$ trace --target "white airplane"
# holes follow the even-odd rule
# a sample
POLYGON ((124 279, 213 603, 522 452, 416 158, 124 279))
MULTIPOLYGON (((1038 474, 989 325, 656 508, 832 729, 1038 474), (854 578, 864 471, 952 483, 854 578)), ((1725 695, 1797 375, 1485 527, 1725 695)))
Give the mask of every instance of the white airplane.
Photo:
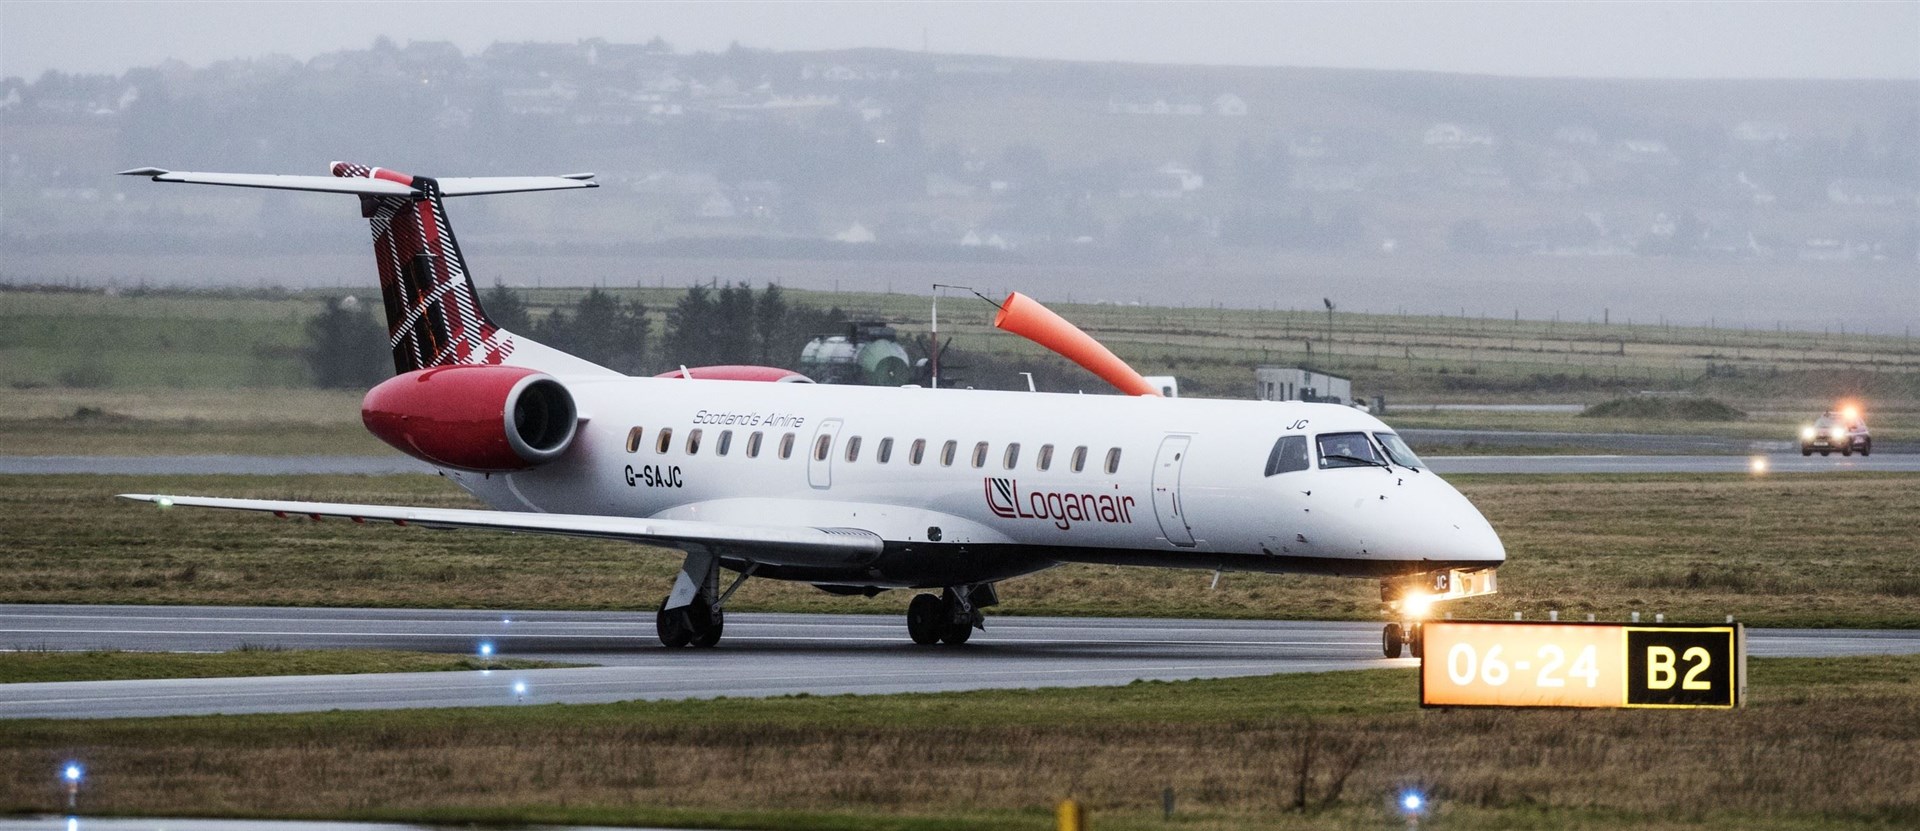
POLYGON ((683 567, 657 613, 657 636, 667 647, 715 645, 721 638, 726 601, 748 576, 807 582, 834 594, 872 594, 891 588, 939 590, 912 598, 907 631, 916 644, 964 644, 997 600, 996 583, 1069 562, 1224 571, 1321 574, 1379 579, 1387 608, 1401 618, 1382 631, 1385 655, 1420 646, 1417 620, 1432 601, 1491 593, 1505 553, 1499 537, 1470 502, 1425 466, 1387 424, 1354 408, 1329 404, 1163 398, 1102 347, 1020 295, 1010 297, 998 323, 1048 342, 1135 396, 812 385, 791 372, 765 367, 696 368, 666 377, 629 377, 493 326, 481 306, 443 208, 444 197, 594 187, 590 175, 438 179, 335 162, 331 177, 129 170, 157 181, 356 194, 370 220, 397 374, 365 395, 361 414, 371 433, 420 458, 495 511, 142 494, 123 496, 170 506, 212 507, 445 528, 472 528, 633 541, 684 551, 683 567))

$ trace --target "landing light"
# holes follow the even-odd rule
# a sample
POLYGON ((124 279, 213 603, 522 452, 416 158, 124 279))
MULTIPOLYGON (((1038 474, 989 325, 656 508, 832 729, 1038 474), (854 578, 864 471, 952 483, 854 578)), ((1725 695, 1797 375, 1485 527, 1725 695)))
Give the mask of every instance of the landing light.
POLYGON ((1431 611, 1435 598, 1427 594, 1416 593, 1407 595, 1403 600, 1403 607, 1407 614, 1413 617, 1424 617, 1431 611))
POLYGON ((163 497, 156 501, 159 508, 163 510, 173 507, 172 499, 163 497))
POLYGON ((1805 426, 1801 432, 1802 438, 1806 440, 1811 440, 1817 438, 1817 431, 1815 427, 1811 426, 1805 426))
POLYGON ((1423 794, 1417 791, 1410 790, 1402 793, 1398 801, 1400 809, 1407 814, 1419 814, 1425 809, 1427 802, 1423 794))
POLYGON ((1750 458, 1750 471, 1754 474, 1763 474, 1768 472, 1769 468, 1769 460, 1764 456, 1755 456, 1750 458))

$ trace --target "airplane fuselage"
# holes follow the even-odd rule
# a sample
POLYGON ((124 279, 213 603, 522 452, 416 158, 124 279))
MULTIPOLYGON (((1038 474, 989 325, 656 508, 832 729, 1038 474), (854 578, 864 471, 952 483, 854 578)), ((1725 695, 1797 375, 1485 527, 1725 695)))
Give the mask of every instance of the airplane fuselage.
MULTIPOLYGON (((1317 453, 1306 468, 1267 476, 1269 457, 1281 437, 1392 433, 1380 420, 1353 408, 1323 404, 637 378, 563 377, 583 420, 573 446, 560 458, 526 472, 486 474, 446 470, 448 476, 496 509, 759 524, 860 528, 878 535, 887 543, 883 557, 856 568, 765 566, 757 575, 855 587, 939 586, 994 581, 1068 562, 1386 577, 1445 568, 1499 565, 1505 551, 1484 518, 1450 485, 1427 469, 1394 464, 1322 468, 1317 453)), ((750 551, 722 551, 729 566, 751 563, 750 551)))

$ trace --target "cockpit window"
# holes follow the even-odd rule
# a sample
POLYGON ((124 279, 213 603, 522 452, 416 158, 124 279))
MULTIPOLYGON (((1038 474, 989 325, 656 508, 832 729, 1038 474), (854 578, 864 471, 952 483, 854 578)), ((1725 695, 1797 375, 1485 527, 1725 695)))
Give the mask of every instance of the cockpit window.
POLYGON ((1397 434, 1389 433, 1375 433, 1374 435, 1392 462, 1406 468, 1416 469, 1424 466, 1409 447, 1397 434))
POLYGON ((1265 475, 1270 477, 1278 474, 1306 470, 1309 466, 1307 443, 1306 437, 1301 435, 1282 436, 1274 446, 1267 461, 1265 475))
POLYGON ((1320 469, 1360 466, 1385 466, 1385 462, 1380 459, 1364 432, 1320 434, 1317 438, 1320 457, 1320 469))

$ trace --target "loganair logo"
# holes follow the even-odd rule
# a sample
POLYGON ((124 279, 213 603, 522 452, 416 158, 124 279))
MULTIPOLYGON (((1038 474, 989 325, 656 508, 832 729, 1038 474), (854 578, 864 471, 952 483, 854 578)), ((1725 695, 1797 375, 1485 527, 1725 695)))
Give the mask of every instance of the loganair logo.
POLYGON ((1021 492, 1015 479, 989 477, 984 479, 984 488, 987 505, 996 516, 1011 519, 1039 519, 1051 521, 1056 528, 1068 531, 1074 522, 1132 523, 1131 510, 1136 500, 1130 496, 1102 494, 1044 491, 1021 492))

